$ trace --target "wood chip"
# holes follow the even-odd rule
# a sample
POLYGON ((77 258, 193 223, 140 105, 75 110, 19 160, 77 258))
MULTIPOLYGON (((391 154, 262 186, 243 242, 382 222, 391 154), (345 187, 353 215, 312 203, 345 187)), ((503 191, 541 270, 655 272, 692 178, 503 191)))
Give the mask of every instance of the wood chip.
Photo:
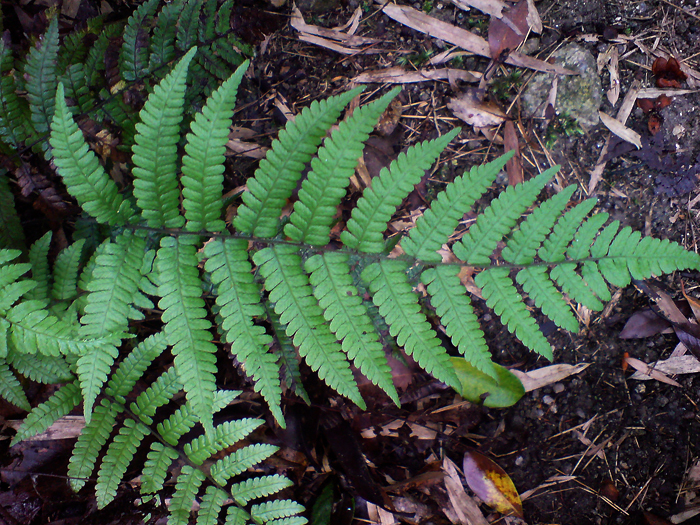
POLYGON ((392 84, 396 83, 400 84, 426 82, 440 80, 460 80, 464 82, 478 82, 481 77, 481 73, 449 68, 430 70, 406 71, 402 67, 398 66, 385 69, 368 71, 362 73, 354 78, 353 82, 361 84, 366 83, 387 83, 392 84))

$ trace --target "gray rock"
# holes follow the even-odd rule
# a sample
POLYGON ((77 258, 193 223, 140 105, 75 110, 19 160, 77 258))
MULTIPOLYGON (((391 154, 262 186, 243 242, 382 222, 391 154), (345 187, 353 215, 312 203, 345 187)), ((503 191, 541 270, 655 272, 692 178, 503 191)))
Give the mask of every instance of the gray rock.
MULTIPOLYGON (((601 81, 597 71, 596 61, 592 54, 578 45, 573 43, 559 49, 552 55, 557 64, 580 73, 576 75, 558 75, 558 85, 555 111, 560 115, 565 114, 577 120, 580 125, 585 129, 595 126, 599 121, 598 111, 602 102, 603 93, 601 81)), ((526 116, 530 117, 534 116, 541 117, 552 85, 554 74, 544 73, 536 74, 526 88, 522 96, 523 108, 526 116)))

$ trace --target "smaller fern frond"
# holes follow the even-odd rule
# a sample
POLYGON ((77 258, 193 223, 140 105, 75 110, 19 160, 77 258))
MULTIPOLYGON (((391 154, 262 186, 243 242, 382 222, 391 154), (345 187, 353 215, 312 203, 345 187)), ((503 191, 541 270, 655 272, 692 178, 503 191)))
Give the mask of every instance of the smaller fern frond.
POLYGON ((560 293, 554 286, 548 275, 546 267, 540 266, 533 266, 521 270, 517 273, 516 280, 522 286, 524 291, 534 300, 536 306, 550 319, 558 326, 573 333, 578 332, 579 324, 568 305, 560 293))
POLYGON ((244 506, 253 500, 271 495, 281 491, 293 485, 292 481, 280 475, 276 474, 249 479, 242 482, 236 483, 231 486, 231 492, 237 504, 244 506))
POLYGON ((276 235, 279 227, 279 218, 286 201, 292 194, 305 166, 311 159, 329 128, 335 123, 344 107, 364 89, 360 87, 345 93, 319 102, 315 101, 297 115, 294 121, 289 121, 273 143, 265 159, 261 161, 254 177, 247 181, 248 191, 242 194, 243 203, 238 209, 233 225, 238 231, 260 237, 272 237, 276 235))
POLYGON ((463 216, 486 191, 508 160, 513 156, 514 152, 511 151, 489 163, 479 166, 472 167, 468 173, 458 177, 441 192, 433 203, 417 221, 415 227, 410 230, 408 237, 402 240, 401 246, 408 255, 427 262, 441 262, 442 258, 437 252, 449 239, 454 232, 463 216))
POLYGON ((179 213, 179 189, 176 175, 177 165, 177 146, 180 136, 180 124, 182 120, 186 80, 188 67, 196 52, 196 48, 192 48, 176 65, 170 73, 156 86, 139 114, 141 120, 136 126, 135 144, 132 148, 133 155, 134 195, 148 226, 155 228, 180 228, 185 220, 179 213))
POLYGON ((179 50, 184 51, 190 50, 197 43, 199 23, 199 17, 203 0, 187 0, 181 12, 177 26, 176 44, 179 50))
POLYGON ((177 451, 170 447, 166 446, 159 442, 154 442, 151 447, 144 465, 142 473, 142 477, 141 494, 155 493, 163 487, 167 476, 168 470, 174 460, 179 458, 177 451))
POLYGON ((458 267, 444 265, 426 269, 421 276, 421 280, 426 286, 431 298, 431 303, 440 319, 446 333, 451 339, 454 345, 466 359, 477 369, 495 378, 497 373, 477 317, 474 313, 470 300, 466 293, 466 288, 460 283, 458 275, 458 267))
POLYGON ((348 264, 348 256, 337 252, 314 255, 305 262, 305 269, 310 274, 310 283, 333 333, 342 343, 342 347, 348 356, 367 378, 386 392, 396 404, 400 405, 398 395, 392 381, 392 376, 381 343, 363 304, 357 288, 353 285, 348 264))
POLYGON ((210 472, 214 480, 218 483, 223 486, 232 478, 244 472, 255 465, 261 463, 270 457, 279 450, 279 447, 267 444, 254 444, 238 450, 214 462, 211 467, 210 472))
POLYGON ((37 284, 31 280, 18 280, 31 269, 31 265, 27 263, 22 263, 6 264, 17 258, 21 252, 17 250, 0 249, 0 316, 4 316, 11 307, 24 295, 32 291, 37 284))
POLYGON ((14 62, 11 47, 3 40, 0 45, 0 136, 6 143, 17 148, 33 133, 33 127, 29 118, 30 111, 26 100, 18 95, 18 87, 14 75, 14 62))
POLYGON ((76 371, 79 378, 84 400, 84 414, 86 423, 90 422, 94 403, 106 380, 110 370, 119 353, 117 347, 110 345, 104 345, 83 355, 77 360, 76 371))
POLYGON ((100 222, 114 225, 125 224, 134 214, 131 205, 122 198, 115 183, 107 174, 93 151, 89 149, 80 129, 74 121, 65 101, 63 84, 59 84, 56 94, 55 111, 51 127, 51 135, 49 141, 53 149, 54 162, 71 194, 77 199, 82 208, 100 222))
POLYGON ((418 183, 448 144, 459 134, 462 128, 456 128, 437 139, 423 142, 412 147, 398 157, 389 167, 381 170, 378 177, 374 178, 370 187, 364 191, 362 196, 358 201, 347 224, 347 231, 341 232, 341 239, 347 247, 370 253, 381 253, 385 248, 383 234, 389 221, 399 205, 418 183))
POLYGON ((503 324, 527 347, 548 359, 552 359, 553 355, 551 346, 540 330, 537 324, 528 311, 522 297, 518 292, 509 276, 509 268, 495 267, 480 272, 475 279, 476 285, 480 287, 487 304, 500 318, 503 324))
POLYGON ((49 292, 52 286, 51 279, 51 273, 49 268, 48 255, 53 234, 49 231, 36 241, 32 245, 29 250, 29 261, 31 265, 32 281, 36 284, 31 290, 27 292, 26 297, 28 299, 47 301, 49 300, 49 292))
POLYGON ((158 290, 160 297, 159 306, 163 311, 164 333, 175 357, 175 366, 184 385, 188 400, 192 402, 207 432, 213 430, 211 408, 215 387, 216 357, 216 346, 212 343, 211 324, 207 318, 197 267, 198 263, 195 246, 190 238, 181 237, 175 238, 167 237, 162 239, 156 258, 159 285, 158 290))
POLYGON ((397 344, 416 360, 422 368, 439 380, 457 388, 460 383, 450 362, 449 356, 425 317, 421 312, 417 296, 413 291, 406 274, 407 264, 402 261, 388 259, 369 265, 361 274, 363 280, 368 283, 374 303, 389 326, 391 335, 396 338, 397 344))
POLYGON ((295 242, 302 242, 316 246, 324 246, 329 243, 330 226, 337 207, 345 193, 350 178, 353 174, 358 160, 362 154, 364 141, 368 138, 379 118, 391 101, 401 89, 396 88, 375 101, 356 109, 348 119, 340 123, 338 127, 324 143, 311 163, 311 171, 302 183, 294 209, 284 230, 286 235, 295 242))
POLYGON ((558 169, 558 166, 547 170, 532 180, 514 186, 510 186, 483 211, 461 240, 453 246, 454 255, 469 264, 488 265, 492 254, 500 240, 512 230, 522 214, 533 203, 544 186, 558 169))
POLYGON ((63 249, 58 255, 54 264, 53 273, 54 280, 51 295, 54 300, 59 301, 64 301, 74 299, 78 294, 77 286, 79 267, 81 262, 83 247, 85 243, 85 239, 79 239, 71 245, 63 249))
POLYGON ((321 310, 313 294, 307 276, 302 272, 301 259, 295 247, 287 245, 265 248, 254 255, 254 261, 259 267, 259 272, 263 277, 276 313, 280 316, 281 323, 285 325, 286 332, 310 367, 331 387, 363 408, 366 406, 360 394, 347 361, 334 335, 325 321, 321 310))
POLYGON ((189 519, 192 503, 205 479, 205 475, 201 470, 193 468, 189 465, 184 465, 176 481, 175 492, 170 503, 168 523, 174 525, 188 525, 189 519))
POLYGON ((60 83, 64 84, 65 95, 74 101, 75 106, 73 111, 78 114, 85 114, 89 113, 94 104, 87 84, 85 71, 82 63, 68 65, 64 73, 60 78, 60 83))
POLYGON ((49 357, 38 354, 24 354, 16 352, 9 352, 7 356, 7 361, 15 370, 18 373, 33 381, 46 384, 65 383, 75 379, 70 366, 64 357, 49 357))
POLYGON ((149 71, 155 71, 158 67, 167 63, 175 58, 175 37, 177 30, 177 21, 183 6, 183 0, 177 0, 163 6, 157 18, 156 23, 150 43, 149 66, 149 71))
POLYGON ((584 219, 597 203, 597 199, 587 199, 568 211, 558 220, 551 233, 544 241, 538 252, 539 257, 546 262, 557 262, 565 260, 566 249, 573 239, 576 232, 582 223, 584 219))
POLYGON ((57 83, 56 66, 59 44, 58 17, 54 17, 40 42, 30 50, 26 60, 25 70, 27 95, 30 105, 32 122, 37 133, 42 134, 49 131, 54 112, 54 95, 56 91, 57 83))
POLYGON ((160 375, 147 389, 138 396, 136 401, 130 404, 131 412, 145 424, 150 425, 153 423, 152 419, 157 409, 165 405, 181 390, 183 386, 175 368, 171 367, 160 375))
POLYGON ((139 6, 129 18, 123 33, 123 43, 120 50, 119 62, 120 70, 123 79, 129 82, 139 80, 149 72, 149 39, 148 32, 151 21, 161 0, 148 0, 139 6))
POLYGON ((43 432, 51 426, 57 420, 66 415, 81 402, 80 387, 74 382, 64 385, 58 390, 46 401, 31 410, 24 420, 22 425, 12 440, 11 446, 43 432))
MULTIPOLYGON (((295 501, 291 500, 278 500, 274 501, 269 501, 259 504, 253 505, 251 509, 251 516, 257 523, 266 523, 277 520, 294 516, 304 511, 304 507, 295 501)), ((276 524, 280 522, 275 521, 276 524)))
POLYGON ((240 420, 228 421, 216 426, 213 431, 208 435, 204 434, 185 444, 183 449, 188 458, 196 465, 202 465, 205 460, 222 450, 232 446, 247 436, 259 427, 263 422, 263 420, 251 418, 238 419, 240 420))
POLYGON ((18 379, 13 373, 8 363, 4 358, 0 358, 0 397, 19 408, 26 411, 31 411, 31 406, 18 379))
POLYGON ((182 160, 182 186, 183 206, 187 220, 186 229, 190 231, 199 231, 220 232, 224 227, 224 223, 221 219, 223 186, 224 157, 231 119, 233 115, 238 87, 250 63, 246 62, 208 98, 202 112, 197 114, 191 125, 191 130, 187 135, 186 153, 182 160))
POLYGON ((266 301, 266 310, 267 316, 273 331, 274 337, 277 343, 274 352, 277 356, 277 366, 279 367, 282 378, 287 387, 303 400, 308 406, 312 403, 303 385, 300 367, 300 359, 291 339, 285 332, 285 327, 281 324, 279 315, 274 310, 270 304, 266 301))

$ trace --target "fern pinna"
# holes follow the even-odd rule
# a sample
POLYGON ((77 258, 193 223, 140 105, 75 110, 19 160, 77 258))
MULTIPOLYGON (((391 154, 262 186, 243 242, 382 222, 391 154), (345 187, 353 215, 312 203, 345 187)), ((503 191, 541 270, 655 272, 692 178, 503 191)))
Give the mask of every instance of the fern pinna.
MULTIPOLYGON (((231 523, 303 523, 298 505, 283 498, 251 506, 251 500, 274 494, 289 483, 280 477, 249 478, 235 484, 228 480, 275 452, 264 444, 245 447, 204 469, 201 465, 211 455, 240 441, 260 422, 248 420, 215 423, 214 415, 236 397, 217 388, 217 356, 223 342, 251 379, 279 425, 284 426, 281 374, 295 392, 305 396, 296 353, 330 387, 362 407, 364 402, 353 376, 353 366, 399 403, 385 354, 386 326, 393 341, 435 378, 461 391, 460 377, 434 325, 441 325, 457 352, 480 373, 499 381, 508 373, 494 364, 459 272, 461 266, 473 266, 486 303, 517 338, 537 353, 551 360, 552 349, 525 303, 526 296, 562 329, 579 328, 569 304, 574 301, 598 310, 609 297, 608 282, 616 286, 683 268, 700 268, 700 257, 674 243, 645 238, 600 213, 592 215, 594 198, 567 209, 575 187, 534 205, 556 168, 507 190, 491 201, 467 231, 457 231, 462 217, 486 192, 511 155, 473 169, 448 184, 402 240, 386 240, 384 233, 393 213, 459 130, 411 147, 375 178, 354 207, 346 229, 339 236, 330 229, 366 139, 398 89, 358 108, 327 135, 349 101, 362 93, 360 88, 310 105, 285 127, 248 183, 229 230, 222 219, 224 153, 236 93, 248 64, 244 64, 212 94, 188 128, 182 157, 178 149, 188 73, 198 51, 193 47, 153 90, 141 111, 132 150, 132 188, 122 193, 87 145, 66 101, 64 84, 57 87, 51 126, 51 152, 57 171, 83 210, 110 233, 93 250, 88 236, 65 249, 50 272, 46 263, 48 236, 29 249, 29 263, 11 263, 19 251, 1 251, 0 326, 2 330, 1 395, 24 408, 29 408, 16 376, 27 369, 19 362, 36 358, 56 372, 37 379, 67 383, 51 398, 31 411, 16 441, 40 431, 82 402, 87 426, 76 446, 69 470, 76 489, 93 473, 102 447, 108 447, 97 474, 98 504, 109 504, 139 445, 149 446, 142 488, 147 494, 161 489, 169 467, 176 459, 184 462, 170 508, 176 523, 185 519, 193 499, 198 498, 208 520, 219 514, 226 499, 231 523), (173 364, 144 390, 134 386, 154 359, 170 355, 173 364), (158 331, 141 341, 131 321, 156 316, 158 331), (183 390, 186 404, 166 420, 159 410, 183 390), (461 262, 441 262, 447 249, 461 262), (181 444, 198 423, 199 437, 181 444), (291 215, 283 219, 283 208, 294 199, 291 215), (296 199, 294 193, 308 166, 296 199)), ((8 247, 21 242, 16 219, 1 237, 8 247)))

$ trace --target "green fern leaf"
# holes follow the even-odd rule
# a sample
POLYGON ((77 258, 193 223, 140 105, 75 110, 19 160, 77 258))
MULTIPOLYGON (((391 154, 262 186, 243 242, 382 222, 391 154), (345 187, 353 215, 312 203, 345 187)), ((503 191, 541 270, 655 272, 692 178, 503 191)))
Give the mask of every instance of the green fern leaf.
POLYGON ((253 278, 252 271, 247 252, 247 240, 228 239, 224 241, 216 240, 207 243, 204 254, 208 258, 204 268, 210 273, 212 282, 216 287, 216 301, 222 321, 219 326, 227 342, 231 344, 231 353, 245 365, 245 369, 255 382, 255 389, 263 396, 276 420, 284 427, 284 419, 280 408, 281 392, 279 377, 280 370, 274 355, 268 352, 268 346, 272 339, 265 332, 264 327, 253 324, 253 318, 263 316, 265 312, 260 303, 261 290, 253 278))
POLYGON ((167 342, 163 332, 157 332, 140 342, 119 365, 117 369, 112 375, 105 389, 106 394, 113 397, 120 403, 125 403, 125 398, 132 390, 145 371, 151 364, 167 347, 167 342))
POLYGON ((225 525, 248 525, 249 521, 248 522, 249 517, 248 513, 244 511, 244 510, 232 505, 227 508, 227 512, 226 516, 225 525))
POLYGON ((120 196, 116 185, 99 163, 95 154, 88 147, 80 130, 74 121, 65 101, 63 84, 59 84, 56 94, 55 111, 51 128, 50 143, 53 149, 54 160, 59 172, 70 192, 78 201, 82 208, 100 222, 112 225, 125 224, 134 214, 131 205, 120 196))
POLYGON ((98 508, 102 509, 110 503, 116 495, 117 489, 138 447, 143 439, 149 432, 147 427, 131 419, 126 419, 108 448, 99 472, 95 490, 98 508))
POLYGON ((210 472, 214 480, 221 485, 226 485, 229 479, 244 472, 250 468, 266 460, 279 450, 279 447, 267 444, 253 444, 238 450, 216 461, 211 467, 210 472))
POLYGON ((282 518, 291 517, 304 511, 304 507, 295 501, 291 500, 278 500, 274 501, 269 501, 251 506, 251 516, 257 523, 265 523, 282 518))
POLYGON ((182 51, 190 50, 197 42, 199 22, 199 17, 203 0, 188 0, 182 10, 177 27, 176 45, 182 51))
POLYGON ((29 251, 29 259, 32 271, 32 279, 35 284, 34 288, 26 293, 26 299, 43 300, 49 301, 49 291, 51 288, 51 275, 48 262, 48 254, 52 237, 52 232, 48 232, 32 244, 29 251))
POLYGON ((485 165, 472 167, 469 173, 458 177, 441 192, 431 206, 416 222, 416 226, 410 230, 408 238, 402 239, 401 246, 407 254, 420 260, 431 262, 441 262, 442 258, 437 252, 449 239, 454 232, 463 216, 484 193, 494 180, 507 161, 512 157, 514 152, 510 152, 485 165))
POLYGON ((26 80, 27 97, 30 103, 32 124, 38 134, 48 133, 54 112, 54 95, 57 85, 56 65, 58 53, 59 40, 58 27, 58 17, 55 17, 50 23, 46 32, 39 43, 31 49, 28 55, 24 71, 26 80))
POLYGON ((574 333, 578 332, 579 324, 568 305, 560 293, 554 286, 548 275, 546 267, 540 266, 534 266, 518 271, 516 278, 517 282, 522 285, 523 289, 534 301, 536 306, 559 327, 574 333))
POLYGON ((156 381, 137 397, 137 400, 130 405, 131 412, 143 422, 148 425, 153 424, 152 417, 154 416, 157 409, 165 405, 181 390, 183 386, 174 367, 169 369, 160 375, 156 381))
POLYGON ((83 247, 85 243, 85 239, 80 239, 64 249, 58 255, 54 264, 53 274, 54 280, 51 295, 54 300, 58 301, 62 301, 74 299, 78 294, 77 286, 79 266, 81 261, 83 247))
MULTIPOLYGON (((7 175, 7 170, 0 168, 0 248, 6 248, 19 249, 24 248, 25 242, 24 233, 21 226, 20 220, 15 208, 14 198, 9 185, 9 181, 7 175)), ((0 126, 2 126, 1 119, 0 126)))
POLYGON ((64 385, 47 400, 30 411, 17 433, 13 438, 11 446, 43 432, 51 426, 56 421, 67 414, 80 403, 81 399, 79 386, 75 382, 64 385))
POLYGON ((118 350, 115 346, 105 345, 90 352, 78 358, 76 371, 79 378, 84 400, 84 414, 86 423, 90 422, 94 403, 104 384, 111 368, 119 354, 118 350))
POLYGON ((597 199, 587 199, 576 206, 564 214, 558 221, 551 233, 543 243, 538 252, 539 257, 546 262, 557 262, 565 260, 565 254, 567 246, 571 243, 574 236, 584 219, 597 203, 597 199))
POLYGON ((177 21, 184 4, 182 0, 177 0, 163 6, 157 18, 156 25, 154 29, 150 44, 149 70, 154 71, 159 67, 169 62, 175 58, 175 37, 177 30, 177 21))
POLYGON ((207 432, 213 430, 211 408, 215 390, 216 354, 216 346, 212 343, 211 324, 206 317, 205 303, 201 296, 201 289, 197 267, 196 247, 192 243, 193 239, 165 237, 162 241, 156 259, 156 265, 159 278, 159 307, 163 310, 162 319, 165 325, 163 330, 175 356, 175 367, 184 385, 188 400, 199 415, 207 432))
POLYGON ((294 484, 290 480, 280 475, 272 475, 258 477, 246 480, 242 482, 236 483, 231 486, 231 493, 236 503, 242 506, 255 499, 271 495, 284 489, 294 484))
MULTIPOLYGON (((608 220, 609 214, 605 213, 600 213, 592 216, 579 228, 573 241, 567 251, 567 258, 574 260, 580 260, 589 257, 593 241, 603 225, 608 220)), ((611 300, 611 296, 607 284, 600 273, 595 262, 591 261, 585 261, 581 269, 581 276, 598 298, 606 302, 611 300)))
POLYGON ((488 265, 490 256, 496 248, 499 241, 513 229, 522 214, 533 203, 544 186, 558 169, 558 166, 547 170, 535 178, 531 180, 516 186, 510 186, 483 211, 462 239, 453 246, 454 255, 470 264, 488 265))
POLYGON ((158 442, 154 442, 151 447, 144 465, 141 477, 142 478, 141 493, 146 494, 154 493, 162 489, 167 475, 168 470, 174 460, 179 459, 179 454, 173 449, 158 442))
POLYGON ((192 468, 190 465, 184 465, 177 479, 175 491, 170 504, 170 514, 168 522, 169 525, 187 525, 189 521, 189 517, 192 504, 202 483, 205 479, 205 474, 200 470, 192 468))
POLYGON ((225 422, 217 426, 211 434, 207 434, 201 435, 185 445, 183 450, 189 459, 196 465, 200 465, 207 459, 218 452, 235 444, 247 436, 260 426, 263 422, 263 420, 248 418, 225 422))
POLYGON ((466 292, 466 288, 461 284, 458 276, 459 268, 454 266, 438 266, 424 271, 421 276, 422 281, 426 286, 431 298, 431 303, 445 328, 445 332, 451 339, 454 345, 466 359, 477 369, 494 378, 498 377, 497 372, 491 359, 491 355, 478 321, 466 292))
POLYGON ((69 462, 68 473, 72 489, 77 492, 86 484, 94 469, 99 452, 107 442, 113 429, 118 411, 114 405, 104 398, 100 405, 94 409, 90 423, 85 426, 76 443, 69 462))
POLYGON ((265 285, 270 293, 270 299, 281 321, 286 327, 286 332, 310 367, 331 387, 364 409, 365 405, 354 380, 348 363, 345 359, 340 346, 324 320, 322 312, 314 297, 306 275, 302 271, 300 258, 295 247, 280 245, 263 249, 254 255, 254 261, 259 267, 259 272, 265 279, 265 285))
POLYGON ((136 125, 137 134, 133 148, 134 195, 148 226, 154 228, 180 228, 185 220, 179 213, 179 189, 176 175, 177 165, 177 145, 179 138, 179 129, 182 117, 187 69, 197 49, 193 48, 180 60, 174 68, 154 89, 140 113, 141 122, 136 125))
MULTIPOLYGON (((35 288, 36 284, 33 280, 17 280, 22 276, 28 272, 32 265, 24 263, 25 264, 4 264, 0 265, 0 315, 4 316, 14 303, 24 295, 27 295, 35 288)), ((0 250, 0 252, 14 258, 19 255, 19 251, 0 250)))
POLYGON ((407 264, 397 260, 383 260, 367 267, 361 274, 362 279, 368 283, 374 303, 389 326, 391 335, 396 338, 397 344, 416 360, 422 368, 439 380, 456 388, 460 383, 450 363, 449 357, 424 315, 420 311, 417 295, 413 293, 406 274, 407 264))
POLYGON ((520 265, 531 264, 537 254, 537 250, 553 227, 556 220, 567 205, 569 200, 577 188, 573 185, 566 188, 552 198, 547 200, 535 209, 521 224, 518 230, 514 232, 512 237, 502 252, 503 259, 508 262, 520 265))
POLYGON ((381 253, 385 248, 383 234, 392 216, 405 197, 409 194, 446 147, 460 132, 462 128, 457 128, 435 140, 426 141, 411 147, 403 153, 387 168, 381 170, 379 176, 373 179, 371 187, 365 190, 352 212, 351 218, 347 224, 347 231, 341 232, 341 239, 347 247, 370 253, 381 253))
POLYGON ((37 354, 29 355, 16 352, 9 352, 7 356, 8 363, 14 368, 16 372, 24 376, 33 381, 48 384, 64 383, 74 379, 70 366, 63 357, 48 357, 37 354))
POLYGON ((196 525, 218 525, 218 516, 224 504, 229 497, 229 495, 218 487, 212 486, 208 486, 201 501, 199 511, 197 517, 196 525))
POLYGON ((352 283, 347 255, 335 252, 313 256, 305 262, 305 269, 310 274, 310 282, 314 288, 313 292, 324 312, 324 317, 330 324, 331 330, 342 343, 342 347, 348 356, 367 378, 386 392, 396 404, 400 405, 398 395, 392 381, 392 376, 381 344, 357 289, 352 283))
POLYGON ((260 237, 272 237, 277 234, 280 214, 287 200, 292 194, 304 168, 316 151, 327 131, 337 119, 343 109, 364 88, 357 88, 343 94, 318 102, 314 102, 297 116, 294 121, 289 121, 272 146, 265 159, 261 161, 253 179, 247 181, 248 191, 242 194, 243 203, 239 208, 233 224, 238 231, 260 237))
POLYGON ((21 385, 18 380, 10 369, 9 365, 5 359, 0 358, 0 397, 21 409, 27 411, 31 411, 31 406, 28 401, 21 385))
POLYGON ((379 99, 354 111, 350 118, 340 123, 338 127, 324 143, 311 163, 312 170, 304 181, 298 195, 299 199, 284 230, 286 235, 294 241, 323 246, 329 243, 330 226, 337 207, 345 193, 350 178, 353 174, 358 160, 362 154, 363 144, 375 126, 377 121, 391 101, 401 89, 396 88, 379 99))
POLYGON ((512 333, 527 347, 550 360, 553 356, 551 346, 539 329, 538 325, 530 315, 521 297, 509 276, 509 268, 496 267, 481 272, 475 277, 475 282, 481 289, 488 306, 500 317, 501 321, 507 328, 512 333))
POLYGON ((77 63, 68 65, 64 73, 60 78, 60 83, 64 85, 65 93, 66 97, 73 100, 75 105, 72 111, 78 114, 86 114, 91 111, 94 103, 91 96, 89 88, 86 82, 86 74, 82 63, 77 63))
POLYGON ((596 311, 602 310, 604 305, 600 301, 593 292, 589 285, 576 272, 576 263, 561 263, 550 270, 550 278, 557 283, 562 290, 575 301, 582 304, 591 310, 596 311))
POLYGON ((290 337, 288 337, 278 315, 267 301, 265 307, 268 319, 272 327, 274 338, 278 344, 273 350, 277 357, 277 363, 286 386, 290 389, 308 405, 312 404, 310 398, 303 385, 300 367, 300 359, 290 337))
POLYGON ((149 62, 148 43, 149 39, 148 30, 160 0, 148 0, 137 8, 129 18, 123 36, 123 44, 120 51, 119 64, 122 77, 129 82, 139 80, 149 73, 148 66, 149 62))
POLYGON ((191 132, 187 134, 186 154, 182 160, 182 187, 183 205, 187 221, 186 229, 190 231, 200 231, 219 232, 225 227, 224 223, 221 219, 223 186, 224 156, 228 139, 230 123, 235 105, 236 95, 240 82, 250 63, 246 62, 209 97, 201 113, 197 114, 191 125, 191 132))
POLYGON ((2 77, 0 81, 0 137, 7 143, 16 148, 20 146, 27 138, 33 134, 33 127, 30 120, 30 111, 27 102, 18 95, 18 87, 14 77, 14 62, 11 49, 3 40, 0 44, 0 73, 2 77))

